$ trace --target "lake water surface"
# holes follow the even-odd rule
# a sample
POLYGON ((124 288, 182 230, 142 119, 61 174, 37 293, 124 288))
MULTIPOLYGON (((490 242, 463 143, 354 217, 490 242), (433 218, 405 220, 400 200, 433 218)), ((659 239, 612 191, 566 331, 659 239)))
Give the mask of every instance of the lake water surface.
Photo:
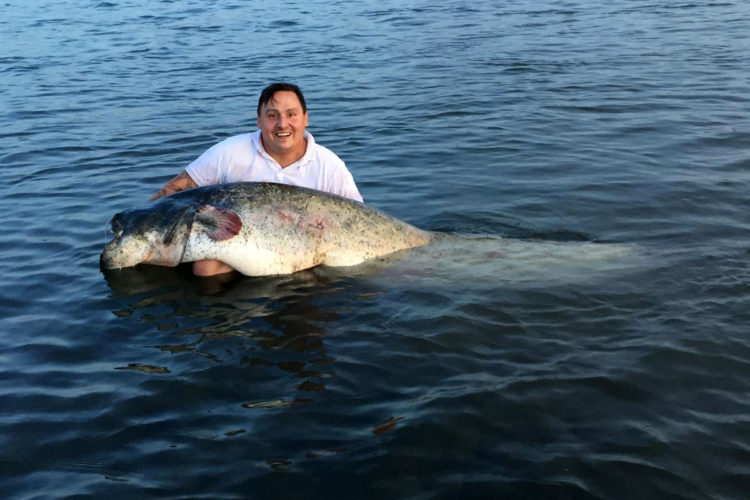
POLYGON ((0 154, 4 175, 0 212, 0 492, 2 498, 631 498, 740 499, 750 491, 750 10, 746 2, 586 1, 312 1, 283 7, 257 1, 49 1, 42 4, 9 0, 0 21, 0 154), (277 79, 298 82, 307 96, 312 134, 346 161, 367 203, 425 229, 489 239, 525 248, 520 254, 460 245, 413 252, 396 261, 347 269, 317 269, 277 278, 239 278, 225 283, 194 278, 186 268, 140 267, 104 275, 97 264, 111 215, 140 204, 205 149, 229 135, 252 131, 259 90, 277 79), (634 252, 612 262, 591 249, 630 247, 634 252), (544 256, 543 246, 564 247, 566 251, 544 256))

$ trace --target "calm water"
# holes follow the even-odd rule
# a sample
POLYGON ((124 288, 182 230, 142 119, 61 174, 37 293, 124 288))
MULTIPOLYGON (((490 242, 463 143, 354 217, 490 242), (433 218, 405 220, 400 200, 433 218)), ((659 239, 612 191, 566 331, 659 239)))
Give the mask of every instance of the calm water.
POLYGON ((682 498, 745 499, 750 487, 750 11, 745 1, 566 1, 312 1, 282 8, 263 2, 215 1, 52 1, 39 4, 10 0, 0 20, 0 156, 5 174, 0 209, 0 494, 4 498, 682 498), (391 265, 304 272, 291 276, 220 283, 195 279, 187 269, 139 268, 104 276, 97 267, 107 221, 116 212, 141 203, 203 150, 228 135, 253 130, 257 93, 269 82, 282 79, 298 82, 308 96, 312 134, 346 160, 368 203, 428 230, 512 239, 527 246, 568 241, 573 259, 473 261, 456 248, 409 256, 391 265), (642 257, 605 270, 587 251, 594 241, 635 246, 642 257))

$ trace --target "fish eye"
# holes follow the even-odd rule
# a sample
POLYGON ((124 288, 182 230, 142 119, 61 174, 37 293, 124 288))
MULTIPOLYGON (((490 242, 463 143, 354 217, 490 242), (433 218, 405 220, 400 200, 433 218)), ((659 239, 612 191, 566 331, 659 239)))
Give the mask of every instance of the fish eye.
POLYGON ((119 219, 120 214, 116 214, 110 221, 110 232, 119 237, 123 231, 123 226, 119 219))

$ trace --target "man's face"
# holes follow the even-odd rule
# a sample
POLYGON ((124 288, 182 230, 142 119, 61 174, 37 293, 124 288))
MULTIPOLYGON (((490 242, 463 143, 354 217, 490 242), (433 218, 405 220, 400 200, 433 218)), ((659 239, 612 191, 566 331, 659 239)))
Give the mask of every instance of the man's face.
POLYGON ((294 161, 302 157, 306 150, 306 143, 304 139, 304 131, 308 124, 308 114, 302 110, 301 102, 293 91, 277 91, 266 104, 262 106, 260 114, 257 118, 258 127, 261 131, 264 147, 271 156, 277 159, 288 155, 297 156, 294 161))

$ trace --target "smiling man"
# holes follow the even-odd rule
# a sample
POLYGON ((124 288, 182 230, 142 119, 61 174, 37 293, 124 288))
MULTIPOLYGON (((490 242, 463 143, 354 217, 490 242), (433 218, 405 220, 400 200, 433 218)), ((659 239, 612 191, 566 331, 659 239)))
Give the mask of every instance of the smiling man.
MULTIPOLYGON (((309 124, 307 109, 304 97, 298 86, 287 83, 274 83, 263 90, 258 101, 257 114, 257 131, 230 137, 211 147, 150 198, 153 200, 180 191, 206 185, 241 181, 274 182, 306 187, 328 192, 362 202, 362 198, 353 179, 344 162, 328 149, 316 143, 313 137, 306 129, 309 124)), ((196 275, 207 276, 231 272, 232 268, 220 261, 206 260, 193 263, 193 271, 196 275)))

